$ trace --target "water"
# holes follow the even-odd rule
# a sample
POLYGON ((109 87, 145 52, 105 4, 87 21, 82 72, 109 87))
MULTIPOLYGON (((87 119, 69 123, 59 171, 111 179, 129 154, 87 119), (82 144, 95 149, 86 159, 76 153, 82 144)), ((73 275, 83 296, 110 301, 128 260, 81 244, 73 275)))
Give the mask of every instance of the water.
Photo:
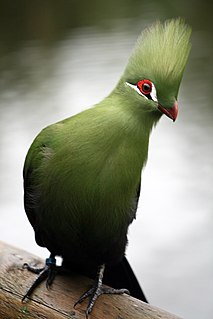
POLYGON ((134 5, 130 2, 126 2, 124 7, 119 0, 112 11, 110 3, 88 8, 85 2, 83 12, 78 4, 71 8, 66 0, 60 5, 53 1, 51 5, 36 5, 32 8, 22 0, 19 5, 0 1, 0 40, 0 87, 1 91, 0 108, 0 177, 0 239, 46 258, 47 251, 35 245, 33 232, 24 212, 23 204, 22 171, 25 155, 33 139, 43 127, 76 113, 99 101, 109 93, 118 80, 137 37, 139 31, 156 19, 182 15, 193 27, 193 48, 182 84, 179 99, 180 113, 175 124, 164 116, 151 136, 148 164, 143 173, 141 197, 136 220, 130 228, 127 254, 151 304, 158 306, 188 319, 211 319, 213 308, 212 300, 213 288, 213 239, 212 232, 213 194, 212 187, 213 173, 212 128, 213 112, 211 105, 212 97, 212 51, 210 15, 207 2, 193 2, 189 5, 174 1, 170 5, 153 1, 146 3, 135 1, 134 5))

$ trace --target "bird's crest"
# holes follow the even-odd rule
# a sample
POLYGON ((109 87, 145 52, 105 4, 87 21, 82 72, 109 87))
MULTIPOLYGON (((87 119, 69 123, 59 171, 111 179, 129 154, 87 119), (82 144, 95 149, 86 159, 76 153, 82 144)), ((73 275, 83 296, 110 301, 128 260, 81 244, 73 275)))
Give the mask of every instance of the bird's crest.
POLYGON ((190 27, 184 23, 182 19, 179 18, 175 19, 169 20, 164 23, 157 22, 149 28, 145 29, 139 37, 124 73, 123 77, 126 81, 133 82, 144 77, 148 78, 157 83, 168 81, 172 86, 176 85, 178 87, 181 80, 190 50, 191 46, 189 42, 191 31, 190 27))

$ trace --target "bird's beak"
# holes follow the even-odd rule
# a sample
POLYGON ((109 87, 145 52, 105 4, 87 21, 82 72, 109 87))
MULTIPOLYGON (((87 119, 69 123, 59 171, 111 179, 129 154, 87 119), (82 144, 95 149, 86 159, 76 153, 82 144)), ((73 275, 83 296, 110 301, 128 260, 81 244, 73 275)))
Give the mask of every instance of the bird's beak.
POLYGON ((172 107, 173 108, 166 108, 164 107, 159 104, 158 105, 158 109, 163 113, 174 121, 176 120, 178 113, 178 104, 176 100, 174 104, 172 107))

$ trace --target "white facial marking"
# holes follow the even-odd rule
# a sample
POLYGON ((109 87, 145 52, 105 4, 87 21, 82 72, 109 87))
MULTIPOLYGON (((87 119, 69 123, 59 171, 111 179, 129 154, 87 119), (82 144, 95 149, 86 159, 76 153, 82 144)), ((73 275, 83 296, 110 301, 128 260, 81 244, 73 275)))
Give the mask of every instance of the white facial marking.
POLYGON ((148 99, 148 98, 141 93, 137 86, 138 85, 129 84, 131 83, 126 82, 126 84, 135 90, 139 95, 143 96, 148 99))
POLYGON ((156 89, 153 83, 152 84, 152 90, 150 94, 153 101, 157 102, 158 101, 157 98, 157 94, 156 89))
MULTIPOLYGON (((125 82, 127 85, 133 89, 140 95, 147 99, 149 99, 146 95, 141 93, 141 92, 137 86, 138 85, 134 85, 127 82, 125 82)), ((157 101, 157 96, 156 89, 153 83, 152 84, 152 90, 150 94, 151 97, 153 101, 157 102, 158 100, 157 101)))

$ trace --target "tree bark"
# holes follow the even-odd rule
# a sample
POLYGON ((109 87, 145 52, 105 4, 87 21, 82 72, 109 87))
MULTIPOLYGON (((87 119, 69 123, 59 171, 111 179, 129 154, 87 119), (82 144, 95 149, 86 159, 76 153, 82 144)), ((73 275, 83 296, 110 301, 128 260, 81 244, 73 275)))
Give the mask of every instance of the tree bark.
MULTIPOLYGON (((73 306, 77 299, 88 289, 92 282, 89 278, 86 278, 74 273, 56 276, 56 277, 51 287, 48 291, 44 281, 36 289, 30 298, 23 302, 21 300, 27 290, 35 279, 37 275, 30 272, 22 267, 25 262, 35 266, 41 267, 45 264, 41 259, 29 253, 11 246, 0 241, 0 318, 5 319, 63 319, 67 318, 76 319, 85 319, 85 309, 87 305, 87 299, 81 305, 77 305, 74 310, 73 306)), ((126 295, 102 295, 96 303, 90 317, 92 319, 181 319, 176 316, 126 295)))

